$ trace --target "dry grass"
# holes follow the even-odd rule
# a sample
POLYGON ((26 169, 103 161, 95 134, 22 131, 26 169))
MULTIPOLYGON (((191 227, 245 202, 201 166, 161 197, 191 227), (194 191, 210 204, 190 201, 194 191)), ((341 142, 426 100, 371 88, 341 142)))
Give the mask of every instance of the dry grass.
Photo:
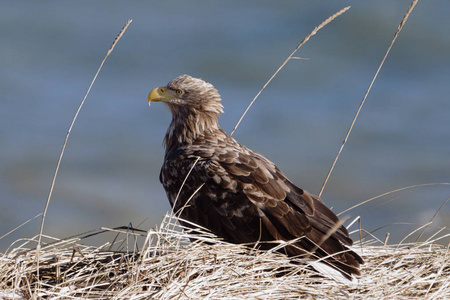
POLYGON ((423 299, 443 299, 450 294, 450 260, 449 249, 435 244, 449 238, 449 234, 420 243, 390 246, 380 245, 376 239, 366 238, 362 245, 356 245, 354 250, 361 254, 366 263, 362 267, 362 275, 358 282, 338 282, 315 271, 305 262, 293 261, 276 252, 264 252, 221 242, 205 231, 201 236, 182 230, 173 216, 167 215, 159 228, 142 235, 125 230, 106 230, 101 234, 118 232, 118 236, 113 242, 97 247, 81 245, 82 237, 61 240, 47 237, 47 244, 42 244, 39 267, 39 279, 36 267, 36 239, 15 242, 21 243, 0 256, 0 299, 26 299, 36 297, 59 299, 83 298, 88 299, 186 299, 190 298, 233 299, 249 298, 254 299, 344 299, 381 298, 410 299, 419 297, 423 299), (144 246, 139 251, 137 246, 139 239, 144 246), (189 243, 189 237, 196 237, 196 242, 189 243), (112 252, 112 248, 122 250, 112 252))

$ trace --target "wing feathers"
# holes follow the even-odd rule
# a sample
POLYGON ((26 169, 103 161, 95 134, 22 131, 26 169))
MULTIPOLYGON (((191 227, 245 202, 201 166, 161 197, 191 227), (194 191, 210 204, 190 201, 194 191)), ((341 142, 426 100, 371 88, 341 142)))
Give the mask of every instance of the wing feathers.
MULTIPOLYGON (((195 150, 183 149, 185 153, 166 160, 161 173, 161 179, 167 191, 172 203, 177 194, 183 180, 198 155, 202 157, 186 180, 184 189, 180 194, 180 199, 192 198, 184 210, 182 217, 197 223, 209 229, 226 240, 236 243, 251 243, 275 240, 291 240, 300 238, 297 244, 286 247, 287 254, 297 256, 309 256, 311 251, 315 251, 317 256, 326 258, 329 254, 347 251, 345 245, 350 246, 352 242, 345 227, 340 226, 332 232, 339 220, 333 212, 327 208, 319 198, 292 184, 280 170, 263 156, 240 145, 229 137, 224 139, 225 146, 216 147, 196 145, 195 150), (191 195, 201 184, 205 184, 195 196, 191 195), (329 236, 324 241, 323 236, 329 236)), ((350 274, 359 274, 358 268, 361 259, 355 252, 348 252, 329 259, 330 263, 350 274)), ((268 246, 263 244, 262 248, 271 248, 268 246)))

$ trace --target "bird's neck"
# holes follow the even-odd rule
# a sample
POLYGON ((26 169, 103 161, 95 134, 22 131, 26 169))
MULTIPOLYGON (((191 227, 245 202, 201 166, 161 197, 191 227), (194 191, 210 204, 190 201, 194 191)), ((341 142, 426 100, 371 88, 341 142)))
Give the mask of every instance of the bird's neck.
POLYGON ((194 143, 196 139, 212 132, 219 130, 218 118, 216 113, 206 112, 200 113, 191 113, 181 116, 174 114, 173 115, 172 121, 168 129, 164 140, 164 144, 167 152, 171 150, 174 147, 185 144, 190 144, 194 143))

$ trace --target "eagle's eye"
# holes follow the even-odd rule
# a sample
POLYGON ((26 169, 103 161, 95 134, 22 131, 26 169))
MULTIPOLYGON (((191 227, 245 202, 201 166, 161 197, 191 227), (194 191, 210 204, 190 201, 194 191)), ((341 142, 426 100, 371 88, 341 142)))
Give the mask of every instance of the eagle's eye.
POLYGON ((180 89, 177 89, 176 92, 176 94, 180 96, 183 95, 184 91, 180 89))

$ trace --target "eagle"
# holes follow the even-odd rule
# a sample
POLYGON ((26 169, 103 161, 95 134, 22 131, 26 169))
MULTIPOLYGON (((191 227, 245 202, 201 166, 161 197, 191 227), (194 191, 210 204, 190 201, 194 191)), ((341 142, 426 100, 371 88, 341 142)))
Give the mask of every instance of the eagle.
POLYGON ((181 75, 170 81, 166 86, 153 89, 148 96, 148 102, 163 102, 172 113, 172 120, 164 137, 165 155, 160 174, 160 179, 175 214, 183 219, 208 229, 217 236, 230 243, 251 245, 268 250, 280 244, 275 241, 292 241, 279 250, 289 256, 312 260, 320 260, 337 270, 349 279, 354 275, 360 275, 359 267, 363 262, 362 258, 348 247, 354 244, 348 232, 336 215, 326 206, 320 198, 294 185, 276 165, 264 156, 239 143, 219 126, 218 118, 223 112, 220 95, 213 85, 199 78, 195 78, 188 75, 181 75))

